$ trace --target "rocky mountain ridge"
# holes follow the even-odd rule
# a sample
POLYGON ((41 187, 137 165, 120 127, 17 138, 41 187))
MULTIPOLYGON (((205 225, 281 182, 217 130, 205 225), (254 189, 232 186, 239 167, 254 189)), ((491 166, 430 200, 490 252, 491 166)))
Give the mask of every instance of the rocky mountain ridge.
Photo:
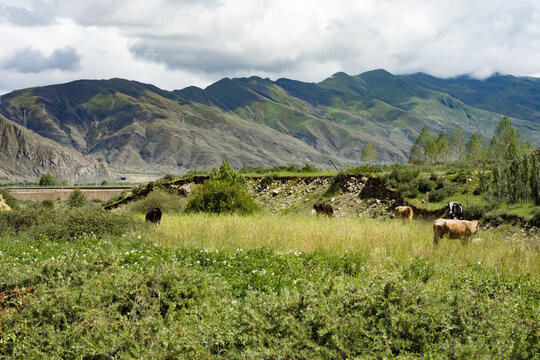
POLYGON ((26 121, 28 128, 40 135, 97 160, 116 173, 130 173, 178 174, 194 168, 212 168, 226 158, 236 169, 245 165, 261 167, 308 163, 328 169, 330 159, 339 166, 358 164, 363 147, 370 142, 376 150, 378 163, 406 162, 411 144, 424 126, 434 133, 444 131, 448 134, 461 127, 466 135, 476 132, 489 138, 503 115, 514 116, 511 121, 535 146, 540 146, 540 109, 536 102, 540 87, 540 79, 496 76, 482 81, 467 78, 437 79, 425 74, 394 75, 380 69, 354 76, 339 72, 319 83, 308 83, 287 79, 270 80, 257 77, 231 79, 225 78, 203 89, 192 86, 181 90, 165 91, 152 85, 121 79, 99 80, 80 80, 64 84, 19 90, 0 96, 0 113, 10 120, 21 125, 26 121))

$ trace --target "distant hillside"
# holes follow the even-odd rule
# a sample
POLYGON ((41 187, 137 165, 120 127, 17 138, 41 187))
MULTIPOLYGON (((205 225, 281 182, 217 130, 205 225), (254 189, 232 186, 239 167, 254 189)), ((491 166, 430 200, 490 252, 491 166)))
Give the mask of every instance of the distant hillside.
POLYGON ((340 165, 357 164, 364 145, 371 142, 377 151, 379 162, 405 162, 412 142, 424 125, 434 133, 444 130, 449 134, 461 126, 467 134, 477 131, 489 138, 503 115, 511 115, 513 124, 536 145, 540 145, 540 124, 539 79, 532 78, 496 77, 481 81, 468 78, 438 79, 425 74, 393 75, 383 70, 375 70, 354 76, 339 72, 319 83, 308 83, 286 79, 274 81, 257 77, 231 79, 225 78, 203 89, 192 87, 169 92, 148 84, 120 79, 100 80, 80 80, 69 83, 14 91, 1 97, 0 114, 22 125, 25 110, 28 128, 43 136, 107 164, 115 172, 146 172, 178 173, 195 168, 207 168, 218 165, 224 157, 235 167, 310 163, 329 168, 329 159, 340 165))
POLYGON ((111 176, 106 167, 98 163, 95 159, 85 156, 74 150, 60 145, 52 140, 44 138, 39 135, 16 124, 0 115, 0 182, 17 181, 37 181, 42 174, 49 173, 59 178, 71 182, 90 182, 111 176))

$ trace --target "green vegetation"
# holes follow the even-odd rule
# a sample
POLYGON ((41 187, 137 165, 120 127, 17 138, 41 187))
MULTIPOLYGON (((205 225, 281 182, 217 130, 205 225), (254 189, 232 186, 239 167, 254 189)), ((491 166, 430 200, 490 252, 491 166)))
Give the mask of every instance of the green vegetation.
POLYGON ((368 165, 371 164, 375 163, 377 159, 377 152, 371 143, 367 143, 362 151, 361 157, 361 161, 367 163, 368 165))
MULTIPOLYGON (((311 217, 184 215, 164 215, 161 227, 121 225, 128 231, 122 238, 115 222, 108 222, 104 234, 65 234, 64 241, 4 232, 0 234, 0 287, 0 348, 4 356, 10 358, 184 358, 188 359, 292 358, 506 358, 533 359, 539 351, 538 330, 540 287, 539 249, 537 240, 517 234, 508 242, 506 232, 484 231, 481 243, 462 246, 459 241, 445 240, 438 249, 432 247, 430 224, 422 222, 385 222, 369 219, 331 219, 311 217)), ((81 214, 71 222, 87 222, 81 214)), ((110 217, 127 216, 119 213, 108 213, 110 217)))
POLYGON ((18 204, 15 198, 13 197, 8 189, 4 189, 0 188, 0 195, 2 195, 2 197, 5 203, 12 209, 17 209, 19 205, 18 204))
POLYGON ((86 197, 79 188, 75 188, 70 195, 67 201, 67 205, 72 208, 79 208, 83 206, 84 206, 87 201, 86 197))
POLYGON ((248 192, 244 176, 235 171, 227 161, 223 160, 222 166, 218 169, 214 167, 209 179, 205 181, 203 185, 195 190, 194 195, 188 203, 186 207, 186 212, 207 212, 219 214, 224 213, 237 213, 246 214, 253 213, 258 207, 252 197, 248 192))
POLYGON ((40 177, 39 184, 41 186, 56 186, 64 184, 57 179, 57 178, 52 175, 48 173, 46 173, 40 177))
POLYGON ((121 236, 129 230, 140 228, 139 221, 128 214, 122 213, 109 213, 97 208, 58 208, 52 209, 48 206, 22 208, 14 211, 0 212, 0 234, 12 236, 22 239, 50 239, 51 241, 72 240, 87 234, 92 234, 99 238, 111 236, 121 236))
POLYGON ((160 208, 163 212, 168 213, 180 213, 183 209, 185 205, 184 201, 178 196, 170 193, 162 189, 155 189, 146 196, 145 198, 130 204, 129 209, 137 213, 144 214, 150 209, 155 207, 160 208))
POLYGON ((297 165, 293 164, 270 167, 265 168, 261 167, 244 166, 238 170, 239 173, 247 175, 267 175, 272 174, 278 176, 282 176, 290 174, 304 174, 308 175, 317 174, 324 174, 328 172, 322 170, 311 164, 306 163, 301 167, 297 165))

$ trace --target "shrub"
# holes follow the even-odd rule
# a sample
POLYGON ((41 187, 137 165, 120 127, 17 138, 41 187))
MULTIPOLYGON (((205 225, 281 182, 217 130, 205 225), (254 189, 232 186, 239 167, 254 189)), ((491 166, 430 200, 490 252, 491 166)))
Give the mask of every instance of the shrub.
POLYGON ((61 183, 57 178, 52 175, 48 173, 47 173, 43 175, 42 175, 39 181, 39 185, 42 186, 51 186, 60 185, 61 183))
POLYGON ((402 197, 409 198, 415 198, 418 194, 418 188, 417 184, 413 182, 414 183, 403 183, 399 185, 398 184, 397 190, 398 194, 402 197))
POLYGON ((463 215, 464 219, 469 220, 478 220, 483 218, 485 214, 492 210, 495 207, 492 205, 482 205, 476 204, 474 205, 470 205, 466 207, 464 207, 464 211, 463 215))
POLYGON ((433 182, 430 180, 422 178, 422 179, 419 180, 418 185, 418 190, 423 193, 424 193, 428 192, 432 190, 434 186, 433 182))
POLYGON ((327 190, 324 195, 327 196, 332 196, 337 193, 341 191, 344 187, 349 178, 347 174, 348 173, 340 172, 337 175, 332 178, 332 182, 327 190))
POLYGON ((46 208, 54 208, 54 204, 53 200, 50 200, 46 199, 48 200, 43 200, 42 202, 42 206, 46 208))
POLYGON ((174 213, 178 213, 182 211, 184 205, 183 204, 182 199, 178 196, 161 189, 155 189, 148 194, 144 199, 141 199, 131 204, 130 209, 135 212, 140 213, 146 213, 148 209, 159 207, 163 212, 174 213))
POLYGON ((436 189, 429 193, 429 200, 432 202, 438 202, 442 201, 450 195, 448 188, 444 187, 442 188, 436 189))
POLYGON ((194 196, 187 205, 186 212, 207 212, 219 214, 224 213, 235 213, 246 214, 253 213, 258 207, 244 185, 227 181, 211 180, 207 180, 202 186, 194 190, 194 196))
POLYGON ((67 201, 68 206, 73 208, 80 207, 84 206, 87 200, 86 197, 79 188, 75 188, 70 195, 67 201))
POLYGON ((454 182, 462 184, 466 183, 471 174, 470 173, 468 170, 461 170, 452 178, 452 182, 454 182))
POLYGON ((0 235, 7 234, 14 235, 21 234, 35 239, 46 238, 54 240, 66 240, 78 238, 86 234, 93 234, 100 238, 108 236, 120 236, 129 231, 138 229, 142 222, 125 213, 108 213, 103 210, 90 208, 81 209, 77 208, 59 209, 46 209, 42 207, 36 207, 0 213, 0 235))
POLYGON ((537 227, 540 227, 540 210, 536 210, 532 213, 532 217, 530 221, 529 220, 530 225, 537 227))
POLYGON ((228 162, 224 160, 221 167, 213 169, 209 179, 200 187, 194 191, 194 196, 189 202, 186 208, 186 212, 207 212, 220 214, 221 213, 236 213, 245 214, 252 213, 259 207, 257 205, 247 190, 247 184, 244 176, 235 171, 228 162))

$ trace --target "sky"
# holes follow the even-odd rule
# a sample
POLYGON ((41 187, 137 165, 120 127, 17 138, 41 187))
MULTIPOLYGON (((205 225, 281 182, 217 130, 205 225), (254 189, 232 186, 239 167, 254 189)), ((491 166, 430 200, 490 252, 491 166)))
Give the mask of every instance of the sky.
POLYGON ((485 78, 495 73, 540 77, 540 0, 228 0, 0 0, 0 95, 16 89, 60 83, 81 79, 105 79, 117 77, 153 84, 168 91, 194 85, 203 88, 225 77, 262 76, 274 80, 283 77, 310 82, 319 82, 339 71, 354 75, 381 67, 395 74, 422 72, 445 78, 466 74, 478 78, 485 78))

